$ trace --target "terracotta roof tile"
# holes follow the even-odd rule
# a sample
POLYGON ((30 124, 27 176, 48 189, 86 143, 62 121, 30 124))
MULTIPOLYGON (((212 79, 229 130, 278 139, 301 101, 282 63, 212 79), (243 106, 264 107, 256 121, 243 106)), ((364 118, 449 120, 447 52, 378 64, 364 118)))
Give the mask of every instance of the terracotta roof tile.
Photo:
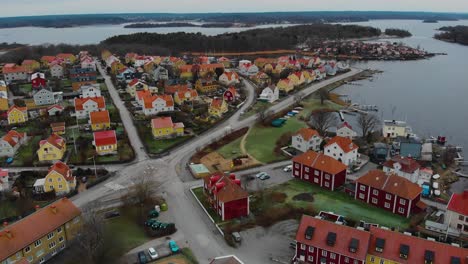
POLYGON ((214 190, 216 197, 217 195, 218 200, 224 203, 237 200, 244 199, 248 197, 248 192, 245 190, 240 186, 234 182, 229 177, 224 175, 219 179, 218 183, 223 182, 224 186, 220 189, 218 191, 214 190))
POLYGON ((468 190, 466 190, 462 193, 457 194, 453 193, 447 207, 448 210, 456 212, 465 216, 468 216, 468 190))
POLYGON ((44 145, 45 143, 49 143, 55 147, 59 149, 60 149, 64 148, 66 144, 64 139, 56 134, 51 134, 47 140, 41 140, 39 143, 40 146, 44 145))
POLYGON ((295 135, 300 135, 304 140, 308 141, 313 137, 315 136, 320 137, 319 133, 315 130, 310 128, 302 128, 295 134, 293 135, 297 136, 295 135))
POLYGON ((42 56, 41 59, 41 61, 45 61, 49 63, 55 60, 57 58, 54 56, 42 56))
POLYGON ((16 109, 17 110, 22 111, 20 112, 24 112, 28 110, 27 107, 21 107, 14 105, 12 106, 11 106, 7 112, 8 115, 11 111, 12 111, 16 109))
POLYGON ((216 98, 212 99, 210 106, 211 107, 216 109, 220 109, 222 106, 224 102, 224 100, 220 98, 216 98))
POLYGON ((103 131, 95 132, 93 133, 94 141, 96 146, 104 146, 117 144, 117 140, 115 131, 113 130, 109 130, 107 131, 103 131))
POLYGON ((3 71, 4 74, 13 73, 26 72, 26 69, 22 66, 17 65, 13 63, 9 63, 11 64, 5 64, 2 71, 3 71))
POLYGON ((182 84, 180 85, 165 86, 164 91, 167 94, 173 94, 179 91, 184 91, 189 89, 187 84, 183 85, 182 84))
POLYGON ((358 149, 358 147, 351 139, 343 137, 337 136, 336 136, 329 140, 325 146, 326 147, 331 145, 335 143, 346 153, 348 153, 356 149, 358 149))
POLYGON ((166 101, 166 107, 169 107, 174 106, 174 102, 172 96, 170 95, 154 95, 150 97, 144 97, 143 99, 144 103, 144 107, 145 109, 149 109, 153 108, 153 102, 159 99, 166 101))
POLYGON ((343 171, 346 171, 347 167, 346 165, 330 157, 323 154, 312 151, 308 151, 300 155, 296 156, 291 161, 302 164, 312 168, 314 168, 327 173, 335 175, 343 171))
POLYGON ((387 175, 387 174, 380 170, 371 170, 366 174, 356 180, 356 182, 393 194, 406 199, 412 200, 422 193, 422 188, 418 184, 414 183, 403 177, 401 177, 393 173, 387 175))
POLYGON ((67 181, 73 181, 74 179, 73 175, 72 177, 72 172, 67 164, 64 163, 60 161, 58 161, 50 167, 48 172, 54 171, 58 173, 64 177, 67 181))
POLYGON ((6 141, 11 147, 15 147, 19 142, 26 134, 25 133, 21 133, 14 130, 10 130, 9 132, 2 137, 2 140, 6 141))
POLYGON ((79 98, 75 98, 75 102, 74 100, 76 110, 80 111, 84 110, 83 106, 86 102, 91 101, 93 101, 97 103, 98 104, 98 108, 101 109, 105 108, 105 101, 104 97, 100 96, 102 97, 97 97, 79 98))
POLYGON ((395 156, 390 160, 386 161, 382 166, 387 167, 393 169, 395 163, 399 163, 401 166, 401 171, 412 174, 413 173, 422 167, 420 165, 417 161, 413 159, 408 157, 395 156))
POLYGON ((91 112, 90 114, 90 118, 91 124, 95 124, 110 123, 110 118, 109 111, 105 110, 103 111, 99 111, 91 112))
POLYGON ((187 99, 192 99, 198 97, 198 92, 194 89, 189 89, 185 90, 181 90, 176 92, 177 96, 182 100, 187 99))
POLYGON ((160 118, 156 118, 152 119, 152 128, 160 129, 161 128, 173 128, 174 125, 171 117, 158 117, 160 118))

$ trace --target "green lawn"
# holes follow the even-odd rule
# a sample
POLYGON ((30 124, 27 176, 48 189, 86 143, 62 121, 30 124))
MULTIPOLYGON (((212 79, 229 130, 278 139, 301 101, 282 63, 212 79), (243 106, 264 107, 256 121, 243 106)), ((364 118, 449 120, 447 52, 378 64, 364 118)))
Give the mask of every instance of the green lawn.
POLYGON ((61 79, 61 86, 64 87, 71 87, 72 85, 71 80, 67 79, 63 79, 62 81, 61 79))
POLYGON ((239 156, 239 155, 243 155, 242 154, 240 147, 240 144, 242 140, 243 136, 233 141, 219 149, 216 151, 220 154, 226 159, 232 159, 239 156))
POLYGON ((293 117, 288 119, 286 123, 282 127, 278 128, 270 126, 263 126, 258 124, 253 127, 248 136, 246 140, 246 148, 247 152, 259 161, 265 163, 269 163, 277 161, 284 160, 286 157, 280 155, 276 155, 274 152, 275 145, 280 136, 287 132, 295 132, 301 128, 307 127, 306 123, 301 121, 296 118, 298 117, 293 117))
MULTIPOLYGON (((150 240, 150 239, 146 234, 144 228, 140 226, 135 222, 135 218, 130 215, 122 214, 122 216, 108 220, 106 222, 106 228, 109 228, 111 234, 113 234, 113 238, 121 243, 122 248, 122 252, 118 253, 126 252, 150 240)), ((129 213, 138 213, 136 209, 129 213)))
POLYGON ((343 192, 334 192, 328 191, 317 186, 303 181, 293 179, 283 184, 282 184, 266 190, 270 192, 280 192, 285 193, 287 197, 284 204, 305 208, 307 206, 312 204, 313 207, 317 212, 322 211, 330 211, 342 215, 346 218, 359 222, 359 220, 363 220, 367 222, 375 223, 389 227, 395 227, 406 228, 409 224, 409 219, 396 215, 382 209, 368 205, 364 203, 355 200, 351 197, 343 192), (299 201, 293 199, 293 197, 302 193, 313 193, 313 202, 299 201))
POLYGON ((222 221, 221 217, 217 214, 216 213, 211 207, 204 192, 203 187, 200 187, 193 189, 193 192, 197 198, 202 204, 203 206, 207 211, 216 223, 221 223, 222 221))
POLYGON ((14 166, 31 166, 36 158, 37 157, 36 152, 39 147, 39 142, 42 138, 39 136, 35 136, 28 139, 27 143, 19 148, 17 153, 12 164, 14 166))
MULTIPOLYGON (((132 160, 134 156, 134 153, 132 148, 127 141, 123 140, 118 140, 118 154, 102 156, 95 156, 95 162, 98 164, 102 164, 116 162, 124 162, 132 160)), ((68 148, 72 153, 68 162, 72 164, 79 165, 92 165, 94 162, 92 158, 95 153, 95 147, 91 144, 92 140, 92 133, 91 137, 87 136, 87 140, 90 140, 88 145, 79 147, 78 155, 74 153, 74 148, 73 144, 69 145, 68 148)), ((73 143, 73 141, 70 142, 73 143)))
POLYGON ((32 92, 32 84, 28 83, 29 84, 23 84, 19 86, 19 88, 22 92, 27 93, 32 92))
POLYGON ((313 97, 308 97, 301 102, 305 110, 301 111, 300 116, 306 117, 310 115, 313 111, 320 109, 326 108, 327 109, 339 110, 343 108, 342 106, 328 100, 324 102, 324 105, 321 105, 320 101, 321 100, 313 97))

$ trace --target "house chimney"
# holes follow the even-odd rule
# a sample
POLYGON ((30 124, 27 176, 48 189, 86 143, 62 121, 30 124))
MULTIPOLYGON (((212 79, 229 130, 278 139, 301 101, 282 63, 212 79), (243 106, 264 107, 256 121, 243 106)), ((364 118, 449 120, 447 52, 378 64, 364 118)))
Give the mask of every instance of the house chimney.
POLYGON ((53 206, 50 206, 51 209, 54 215, 55 214, 57 213, 57 209, 55 205, 51 205, 53 206))

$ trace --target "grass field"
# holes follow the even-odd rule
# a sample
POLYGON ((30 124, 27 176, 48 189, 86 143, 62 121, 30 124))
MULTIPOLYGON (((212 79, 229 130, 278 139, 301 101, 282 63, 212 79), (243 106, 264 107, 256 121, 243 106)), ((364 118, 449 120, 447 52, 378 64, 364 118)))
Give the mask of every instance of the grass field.
POLYGON ((268 126, 263 126, 259 124, 255 125, 250 132, 246 140, 246 149, 249 154, 259 161, 265 163, 269 163, 277 161, 284 160, 286 157, 280 155, 276 155, 274 152, 275 145, 280 136, 287 132, 294 132, 302 128, 307 127, 306 123, 303 122, 297 119, 297 116, 292 118, 288 119, 284 126, 279 128, 268 126))
POLYGON ((243 136, 233 141, 219 149, 216 151, 220 154, 226 159, 232 159, 239 156, 240 155, 242 155, 240 147, 240 144, 242 140, 243 136))
POLYGON ((203 187, 201 187, 193 189, 193 191, 198 200, 201 202, 204 207, 208 212, 215 222, 218 223, 222 222, 221 217, 211 208, 206 196, 205 195, 203 189, 203 187))
POLYGON ((326 108, 326 109, 339 110, 343 108, 342 106, 330 101, 325 101, 323 106, 320 103, 320 99, 314 98, 313 96, 305 99, 301 102, 304 108, 304 109, 299 115, 304 117, 308 117, 311 113, 312 112, 316 110, 326 108))
POLYGON ((36 152, 39 147, 39 142, 42 138, 39 136, 35 136, 33 137, 28 139, 27 143, 19 148, 17 153, 12 164, 14 166, 31 166, 36 158, 36 152))
POLYGON ((106 228, 108 228, 110 233, 113 234, 113 238, 121 243, 122 250, 119 254, 123 252, 126 252, 150 240, 150 237, 147 236, 143 228, 136 223, 134 219, 135 214, 139 213, 137 209, 130 210, 132 211, 122 213, 121 217, 114 218, 106 221, 106 228))
POLYGON ((322 211, 330 211, 342 215, 346 218, 359 222, 359 220, 363 220, 367 222, 380 224, 389 227, 395 227, 406 228, 409 224, 409 219, 396 215, 382 209, 368 205, 364 203, 354 200, 353 198, 342 192, 333 192, 325 190, 315 185, 299 180, 290 180, 290 181, 266 190, 269 192, 279 192, 287 194, 284 204, 292 206, 304 208, 309 205, 312 205, 317 212, 322 211), (302 201, 294 200, 293 197, 303 193, 311 193, 313 196, 313 202, 302 201))

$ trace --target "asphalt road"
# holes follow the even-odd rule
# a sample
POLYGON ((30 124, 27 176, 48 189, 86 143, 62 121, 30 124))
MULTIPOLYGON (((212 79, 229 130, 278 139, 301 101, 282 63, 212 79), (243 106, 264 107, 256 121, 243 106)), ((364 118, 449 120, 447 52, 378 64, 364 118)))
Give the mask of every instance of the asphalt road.
MULTIPOLYGON (((248 94, 245 104, 230 118, 203 134, 196 137, 187 143, 171 151, 170 155, 160 159, 149 159, 145 152, 141 141, 133 124, 130 114, 124 105, 110 79, 99 65, 99 70, 104 77, 112 98, 121 115, 122 121, 128 134, 130 141, 136 152, 136 160, 132 163, 100 166, 110 171, 117 172, 115 176, 91 189, 72 197, 71 200, 80 208, 95 204, 99 201, 116 201, 133 183, 135 177, 142 174, 147 174, 162 184, 157 192, 162 194, 168 203, 169 210, 166 214, 176 224, 181 241, 191 248, 198 259, 202 263, 206 263, 215 257, 235 253, 246 263, 268 263, 264 257, 251 250, 234 249, 228 246, 223 239, 192 197, 189 188, 195 185, 201 184, 201 180, 190 180, 185 167, 189 159, 195 152, 198 147, 202 147, 222 137, 232 130, 256 124, 257 116, 252 116, 239 121, 240 112, 245 111, 255 100, 254 87, 248 82, 244 82, 248 94)), ((357 69, 353 69, 349 72, 311 85, 300 92, 300 96, 306 96, 332 83, 350 77, 362 71, 357 69)), ((273 113, 279 112, 294 104, 294 97, 291 96, 269 108, 273 113)), ((276 184, 287 180, 289 176, 280 170, 282 174, 269 180, 266 184, 276 184)), ((36 169, 38 168, 17 168, 14 170, 36 169)), ((267 167, 261 169, 271 169, 267 167)))

